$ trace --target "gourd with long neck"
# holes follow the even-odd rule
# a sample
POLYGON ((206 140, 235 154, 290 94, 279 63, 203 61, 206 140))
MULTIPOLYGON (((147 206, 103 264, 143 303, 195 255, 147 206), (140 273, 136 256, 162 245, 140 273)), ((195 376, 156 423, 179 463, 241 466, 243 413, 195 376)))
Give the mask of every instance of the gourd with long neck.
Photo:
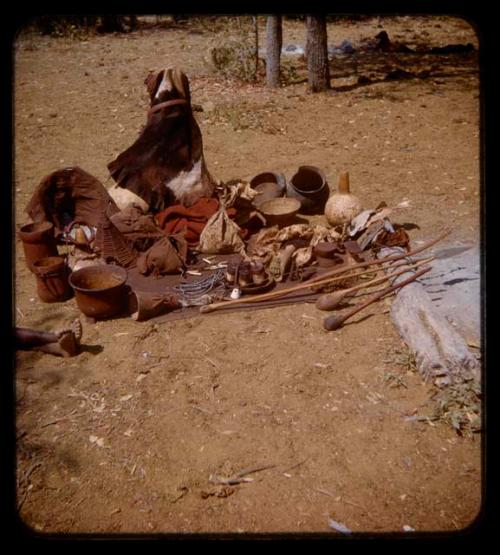
POLYGON ((342 172, 339 177, 338 192, 332 194, 325 205, 325 216, 328 223, 332 226, 347 224, 362 211, 362 206, 358 197, 350 193, 349 176, 349 172, 342 172))

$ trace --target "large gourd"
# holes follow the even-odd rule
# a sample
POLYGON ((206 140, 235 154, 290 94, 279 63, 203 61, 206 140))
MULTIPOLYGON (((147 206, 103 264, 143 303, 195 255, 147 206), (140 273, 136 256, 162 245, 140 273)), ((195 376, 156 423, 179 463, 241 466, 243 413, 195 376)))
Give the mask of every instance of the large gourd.
POLYGON ((362 211, 362 206, 360 200, 354 195, 350 193, 349 176, 349 172, 342 172, 339 177, 338 192, 331 195, 325 206, 325 216, 328 223, 332 226, 347 224, 362 211))

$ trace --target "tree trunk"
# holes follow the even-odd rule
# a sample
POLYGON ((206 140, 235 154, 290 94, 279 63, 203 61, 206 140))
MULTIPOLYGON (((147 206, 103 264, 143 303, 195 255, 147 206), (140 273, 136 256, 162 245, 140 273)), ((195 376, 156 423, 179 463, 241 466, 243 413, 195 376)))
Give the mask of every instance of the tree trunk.
POLYGON ((272 88, 280 86, 280 57, 282 45, 282 19, 280 15, 269 15, 267 18, 266 33, 266 78, 267 86, 272 88))
POLYGON ((307 30, 307 37, 306 50, 308 70, 308 83, 310 92, 317 92, 324 91, 330 88, 330 81, 328 57, 327 46, 327 36, 326 17, 317 15, 308 15, 306 20, 307 30))
POLYGON ((254 33, 254 58, 255 62, 254 73, 254 81, 258 81, 259 52, 258 54, 259 48, 258 23, 258 15, 254 16, 253 15, 254 33))
POLYGON ((101 15, 101 23, 100 32, 105 33, 112 33, 116 32, 120 33, 124 32, 123 22, 121 16, 116 14, 109 15, 101 15))

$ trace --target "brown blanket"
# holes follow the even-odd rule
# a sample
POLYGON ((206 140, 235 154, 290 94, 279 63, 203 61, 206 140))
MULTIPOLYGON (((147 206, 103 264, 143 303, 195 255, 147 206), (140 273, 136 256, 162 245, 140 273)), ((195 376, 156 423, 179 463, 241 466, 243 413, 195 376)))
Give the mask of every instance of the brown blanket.
MULTIPOLYGON (((197 244, 201 233, 210 217, 217 212, 219 205, 219 201, 214 198, 202 198, 189 208, 181 205, 177 205, 171 206, 156 215, 156 219, 160 227, 168 233, 173 234, 179 233, 185 230, 185 238, 189 245, 193 246, 197 244)), ((234 217, 236 211, 233 207, 227 210, 229 217, 234 217)))

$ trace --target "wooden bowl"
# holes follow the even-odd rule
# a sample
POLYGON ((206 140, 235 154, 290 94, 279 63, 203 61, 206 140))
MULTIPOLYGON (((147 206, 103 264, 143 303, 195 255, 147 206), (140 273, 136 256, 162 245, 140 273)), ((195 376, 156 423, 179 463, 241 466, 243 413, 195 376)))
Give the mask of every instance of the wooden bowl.
POLYGON ((281 227, 291 224, 298 212, 301 206, 300 201, 294 198, 281 197, 269 200, 261 204, 259 209, 266 219, 268 226, 277 225, 281 227))

